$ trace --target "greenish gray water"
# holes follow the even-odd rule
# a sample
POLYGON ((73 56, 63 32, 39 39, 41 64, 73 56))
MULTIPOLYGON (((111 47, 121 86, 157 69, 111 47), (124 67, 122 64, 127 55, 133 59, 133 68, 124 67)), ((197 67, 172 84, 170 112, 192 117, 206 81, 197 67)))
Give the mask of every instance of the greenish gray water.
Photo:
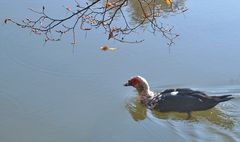
MULTIPOLYGON (((200 142, 204 141, 235 142, 240 141, 240 98, 240 59, 239 55, 240 51, 240 34, 239 29, 240 21, 239 2, 235 0, 225 2, 201 0, 203 1, 184 1, 185 6, 189 9, 186 13, 165 18, 164 22, 174 25, 176 30, 181 35, 176 41, 175 45, 169 49, 161 36, 155 36, 144 32, 145 42, 138 44, 124 44, 114 41, 108 41, 101 31, 89 32, 86 39, 81 35, 79 44, 73 51, 68 37, 60 42, 54 42, 43 45, 43 39, 13 25, 0 25, 0 142, 48 142, 83 141, 88 142, 103 141, 107 142, 128 141, 166 142, 175 140, 179 141, 200 142), (124 82, 133 75, 142 75, 148 80, 154 90, 160 90, 170 87, 190 87, 207 92, 211 95, 233 94, 236 99, 219 105, 215 108, 208 111, 194 113, 192 120, 185 120, 186 114, 170 113, 158 113, 147 110, 134 100, 136 93, 133 89, 123 87, 124 82), (98 49, 104 44, 119 48, 114 52, 103 52, 98 49)), ((1 0, 0 5, 0 20, 10 17, 14 19, 22 19, 31 14, 26 8, 40 8, 45 5, 56 14, 62 10, 62 5, 71 5, 70 1, 42 0, 36 2, 25 0, 20 1, 12 0, 1 0)))

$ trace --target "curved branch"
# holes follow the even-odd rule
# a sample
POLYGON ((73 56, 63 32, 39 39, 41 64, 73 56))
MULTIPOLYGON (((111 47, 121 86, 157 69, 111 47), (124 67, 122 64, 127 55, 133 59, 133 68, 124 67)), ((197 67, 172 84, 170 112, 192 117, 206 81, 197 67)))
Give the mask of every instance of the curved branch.
POLYGON ((86 3, 85 6, 80 6, 80 3, 76 0, 74 0, 76 4, 77 9, 72 11, 69 7, 65 9, 72 14, 68 16, 63 18, 54 18, 48 15, 45 11, 45 7, 43 6, 41 12, 31 9, 29 9, 33 12, 39 15, 37 19, 30 19, 26 18, 20 22, 15 21, 11 19, 6 19, 4 22, 6 23, 11 22, 22 28, 30 29, 34 33, 38 35, 45 35, 45 42, 49 41, 57 41, 61 40, 62 36, 67 33, 71 31, 73 35, 73 40, 72 44, 76 44, 76 35, 75 37, 76 28, 79 24, 80 29, 84 31, 92 30, 93 27, 98 28, 103 28, 107 34, 108 39, 113 39, 121 42, 130 43, 138 43, 143 41, 143 39, 134 40, 130 41, 125 39, 129 36, 134 33, 143 26, 149 23, 152 33, 158 32, 162 33, 163 37, 167 39, 169 45, 173 44, 175 39, 178 35, 172 32, 173 27, 169 28, 164 26, 160 19, 165 12, 171 9, 169 13, 179 13, 187 11, 185 8, 179 8, 176 3, 171 3, 170 5, 165 0, 106 0, 103 6, 101 3, 100 4, 101 0, 95 0, 90 4, 86 3), (144 14, 133 18, 140 22, 137 22, 133 25, 129 16, 129 12, 126 12, 126 8, 132 8, 134 11, 136 6, 140 6, 140 11, 135 11, 135 12, 144 14), (133 1, 137 1, 137 5, 129 5, 133 1), (167 10, 161 7, 164 3, 167 10), (73 24, 69 26, 70 21, 73 21, 73 24), (118 21, 123 21, 123 24, 119 24, 118 21))

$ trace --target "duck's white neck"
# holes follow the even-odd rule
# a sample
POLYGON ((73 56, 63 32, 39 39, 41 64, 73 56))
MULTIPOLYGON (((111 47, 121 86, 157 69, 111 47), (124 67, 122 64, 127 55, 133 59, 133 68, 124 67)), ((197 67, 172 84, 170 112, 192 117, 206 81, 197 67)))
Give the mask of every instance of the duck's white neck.
POLYGON ((152 98, 154 95, 154 93, 150 90, 140 90, 142 91, 138 91, 138 93, 140 96, 144 96, 152 98))
POLYGON ((150 89, 148 82, 143 77, 139 76, 137 76, 138 80, 138 83, 135 85, 134 86, 136 89, 138 93, 140 100, 143 104, 147 104, 149 101, 150 100, 154 97, 154 94, 150 89))
POLYGON ((151 98, 155 95, 154 94, 150 89, 149 85, 147 83, 143 83, 145 84, 142 84, 136 87, 137 90, 140 97, 143 96, 147 98, 151 98))
POLYGON ((154 93, 148 89, 149 90, 139 90, 137 89, 139 96, 139 98, 140 102, 146 105, 147 105, 147 104, 149 101, 150 100, 154 97, 154 93))

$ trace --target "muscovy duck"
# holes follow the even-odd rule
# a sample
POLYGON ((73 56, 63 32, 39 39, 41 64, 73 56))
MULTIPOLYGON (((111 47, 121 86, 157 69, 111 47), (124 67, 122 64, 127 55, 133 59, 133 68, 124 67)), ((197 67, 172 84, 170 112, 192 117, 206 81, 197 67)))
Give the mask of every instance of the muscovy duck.
POLYGON ((218 103, 227 101, 233 98, 232 95, 213 96, 209 96, 206 94, 202 92, 193 90, 187 88, 169 89, 163 91, 159 93, 155 93, 151 91, 148 82, 143 77, 139 76, 135 76, 135 77, 130 78, 127 83, 124 84, 124 86, 133 86, 137 91, 139 95, 141 103, 145 105, 150 109, 155 110, 161 112, 184 112, 188 114, 188 118, 192 117, 191 116, 191 112, 194 111, 201 111, 209 109, 217 105, 218 103))

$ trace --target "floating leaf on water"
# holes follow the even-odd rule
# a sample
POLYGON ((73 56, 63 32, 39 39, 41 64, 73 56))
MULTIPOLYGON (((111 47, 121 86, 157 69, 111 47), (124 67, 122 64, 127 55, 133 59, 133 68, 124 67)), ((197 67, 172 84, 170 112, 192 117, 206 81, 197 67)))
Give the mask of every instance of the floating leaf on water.
POLYGON ((100 47, 101 50, 106 51, 110 48, 106 45, 104 45, 100 47))
POLYGON ((108 49, 111 51, 114 51, 118 49, 116 48, 112 48, 114 47, 108 49))
POLYGON ((100 47, 100 50, 105 51, 113 51, 118 49, 116 48, 111 48, 106 45, 104 45, 100 47))

